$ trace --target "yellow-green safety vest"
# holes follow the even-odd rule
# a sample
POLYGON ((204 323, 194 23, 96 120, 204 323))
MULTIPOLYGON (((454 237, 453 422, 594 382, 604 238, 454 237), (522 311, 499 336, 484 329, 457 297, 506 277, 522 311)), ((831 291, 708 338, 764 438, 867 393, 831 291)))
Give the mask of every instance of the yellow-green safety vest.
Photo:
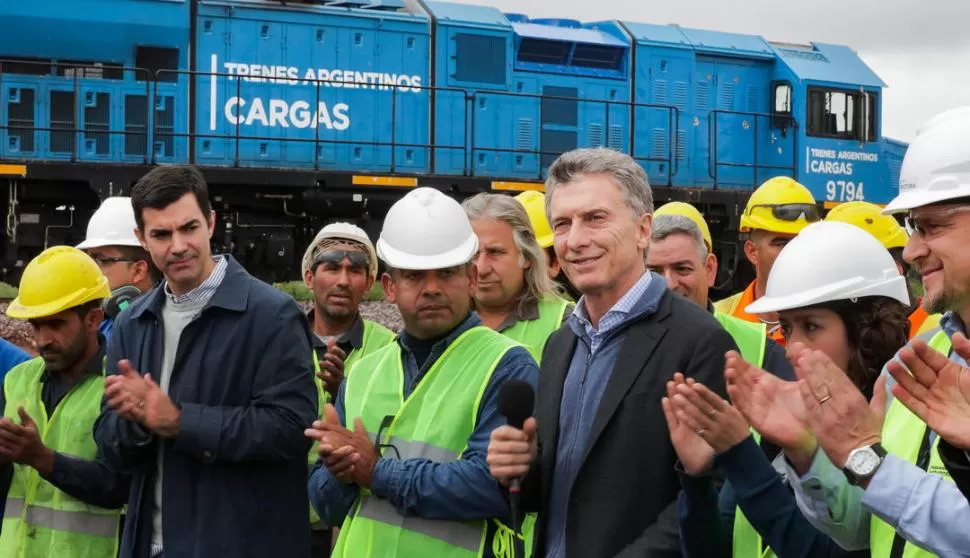
MULTIPOLYGON (((938 444, 941 437, 936 436, 929 453, 929 463, 918 463, 924 438, 929 427, 894 397, 887 412, 881 434, 881 443, 886 451, 941 477, 952 482, 952 478, 943 464, 938 452, 938 444)), ((935 557, 935 554, 903 540, 891 525, 878 518, 876 514, 872 514, 870 526, 870 548, 873 558, 889 557, 895 544, 905 545, 900 558, 935 557)), ((929 346, 949 358, 951 342, 945 331, 939 330, 929 341, 929 346)))
MULTIPOLYGON (((350 426, 358 416, 380 446, 383 458, 421 458, 440 463, 454 462, 460 458, 476 425, 481 398, 498 363, 507 352, 520 344, 484 326, 475 326, 459 335, 427 372, 407 399, 403 397, 404 374, 400 346, 395 342, 361 359, 354 374, 347 377, 345 389, 345 423, 350 426)), ((487 545, 498 556, 510 556, 509 551, 500 546, 510 543, 502 535, 486 541, 487 525, 486 520, 468 521, 429 519, 401 514, 390 502, 361 487, 358 498, 343 524, 333 553, 334 558, 382 558, 424 556, 439 558, 477 558, 482 556, 487 545)))
MULTIPOLYGON (((741 510, 740 506, 737 506, 735 514, 732 541, 733 551, 732 558, 775 558, 775 554, 770 547, 762 548, 762 539, 760 535, 748 521, 741 510)), ((752 429, 751 432, 756 442, 760 444, 760 434, 752 429)))
POLYGON ((533 356, 537 362, 541 362, 542 352, 546 342, 551 335, 560 328, 565 313, 570 303, 566 300, 555 296, 551 296, 542 299, 538 304, 538 318, 533 320, 520 320, 514 326, 503 331, 501 333, 523 344, 533 356))
MULTIPOLYGON (((540 300, 538 308, 539 317, 535 320, 519 321, 512 327, 501 333, 525 345, 537 362, 541 362, 542 352, 549 337, 561 327, 564 316, 571 302, 565 299, 553 295, 540 300)), ((534 539, 534 532, 537 514, 530 513, 525 515, 522 525, 521 532, 525 546, 525 558, 531 558, 534 539)))
POLYGON ((750 364, 759 368, 763 367, 764 358, 767 341, 766 325, 746 321, 720 311, 715 311, 714 316, 721 324, 724 329, 730 334, 738 347, 742 358, 750 364))
MULTIPOLYGON (((393 331, 380 324, 367 320, 363 320, 363 333, 361 347, 350 352, 344 363, 344 372, 346 377, 352 366, 364 356, 371 353, 393 341, 396 335, 393 331)), ((314 348, 312 355, 314 370, 314 378, 318 391, 318 410, 320 418, 324 416, 326 404, 330 402, 330 395, 326 390, 322 381, 318 376, 321 370, 317 352, 314 348)), ((308 463, 311 470, 315 465, 319 457, 317 453, 319 442, 314 440, 308 454, 308 463)), ((314 525, 319 524, 321 520, 312 503, 309 507, 310 523, 314 525)))
MULTIPOLYGON (((7 558, 100 558, 117 556, 118 538, 121 509, 106 509, 88 504, 62 491, 41 477, 37 471, 29 466, 13 464, 13 476, 5 504, 3 521, 0 530, 0 556, 7 558)), ((94 460, 98 452, 93 436, 93 425, 100 413, 105 383, 104 376, 85 375, 58 404, 50 417, 41 398, 42 388, 41 379, 46 366, 42 357, 37 357, 12 368, 4 378, 3 387, 6 402, 4 416, 19 424, 18 407, 22 406, 35 423, 43 443, 52 450, 83 459, 94 460)))

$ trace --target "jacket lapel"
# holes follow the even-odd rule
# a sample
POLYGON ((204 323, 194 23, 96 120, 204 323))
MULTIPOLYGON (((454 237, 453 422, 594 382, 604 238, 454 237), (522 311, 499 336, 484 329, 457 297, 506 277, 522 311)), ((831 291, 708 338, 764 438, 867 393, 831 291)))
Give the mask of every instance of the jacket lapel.
POLYGON ((542 490, 544 502, 552 483, 551 480, 556 461, 558 441, 560 411, 565 380, 578 339, 570 327, 563 327, 551 337, 543 353, 539 377, 536 417, 541 442, 539 458, 542 471, 542 490))
POLYGON ((667 330, 662 321, 670 312, 670 292, 664 296, 656 312, 652 315, 634 322, 628 329, 616 361, 611 372, 606 388, 596 412, 586 443, 581 463, 585 463, 591 450, 635 382, 643 371, 667 330))

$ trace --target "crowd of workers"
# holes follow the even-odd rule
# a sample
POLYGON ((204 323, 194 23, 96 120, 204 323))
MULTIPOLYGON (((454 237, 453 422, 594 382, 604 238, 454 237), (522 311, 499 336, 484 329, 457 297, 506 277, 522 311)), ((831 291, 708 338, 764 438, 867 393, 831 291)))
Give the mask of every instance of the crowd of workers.
POLYGON ((775 177, 755 190, 741 218, 743 246, 757 276, 745 290, 717 303, 708 298, 718 267, 707 222, 694 206, 675 201, 655 209, 645 171, 629 156, 606 149, 580 149, 563 154, 550 168, 544 193, 479 194, 460 203, 433 188, 415 188, 391 207, 376 245, 352 223, 330 223, 308 245, 300 266, 315 303, 308 315, 286 294, 249 275, 232 256, 209 250, 215 221, 203 176, 191 166, 159 166, 137 181, 129 198, 107 198, 90 221, 83 244, 48 248, 27 265, 8 315, 31 322, 39 357, 2 346, 3 388, 0 394, 0 556, 85 558, 284 557, 661 557, 970 556, 970 370, 966 324, 970 313, 970 108, 945 112, 924 125, 905 156, 898 196, 885 209, 862 201, 842 204, 823 217, 811 192, 791 178, 775 177), (359 304, 377 280, 404 320, 401 333, 362 318, 359 304), (522 423, 511 424, 509 385, 532 390, 522 423), (906 275, 912 269, 921 276, 923 297, 915 297, 906 275))

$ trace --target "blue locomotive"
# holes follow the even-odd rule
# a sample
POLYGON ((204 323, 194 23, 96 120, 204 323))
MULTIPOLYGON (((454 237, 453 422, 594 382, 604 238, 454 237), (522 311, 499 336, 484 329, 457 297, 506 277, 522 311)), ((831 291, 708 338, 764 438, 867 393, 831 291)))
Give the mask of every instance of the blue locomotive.
POLYGON ((679 198, 699 205, 711 221, 726 277, 735 268, 737 217, 752 189, 771 176, 789 175, 806 184, 825 205, 860 199, 884 204, 894 195, 905 145, 881 136, 881 79, 847 46, 775 43, 753 36, 622 21, 584 23, 567 19, 534 19, 484 6, 422 0, 38 0, 0 5, 0 174, 7 183, 6 236, 0 249, 0 269, 9 277, 46 244, 79 242, 88 217, 104 196, 122 194, 153 164, 191 162, 202 168, 210 183, 219 221, 214 242, 269 280, 298 274, 298 254, 320 226, 333 219, 352 219, 376 236, 385 211, 409 187, 432 184, 460 198, 485 190, 512 191, 541 187, 545 169, 559 154, 576 147, 605 146, 629 153, 646 168, 658 202, 679 198))

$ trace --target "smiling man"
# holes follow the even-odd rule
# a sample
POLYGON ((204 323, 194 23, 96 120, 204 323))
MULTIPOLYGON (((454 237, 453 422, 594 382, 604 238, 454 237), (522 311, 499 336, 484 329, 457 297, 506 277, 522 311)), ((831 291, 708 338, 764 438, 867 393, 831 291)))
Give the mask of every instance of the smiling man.
POLYGON ((492 432, 487 459, 493 475, 506 485, 514 478, 522 478, 523 509, 537 513, 535 556, 543 558, 604 558, 618 556, 680 556, 676 500, 679 490, 675 457, 660 402, 667 381, 678 371, 724 394, 724 354, 738 347, 710 313, 670 291, 663 277, 646 270, 645 256, 651 237, 653 198, 644 169, 628 155, 602 148, 565 152, 550 168, 546 184, 547 213, 555 236, 555 249, 570 280, 583 293, 567 325, 551 336, 542 360, 535 417, 526 420, 521 430, 505 425, 492 432))
POLYGON ((119 557, 142 558, 162 556, 221 555, 253 558, 274 555, 309 558, 308 499, 306 490, 307 454, 311 445, 302 432, 318 415, 318 395, 309 358, 311 347, 307 319, 291 297, 248 274, 230 255, 211 255, 210 239, 217 222, 201 172, 190 166, 159 166, 141 178, 131 191, 139 238, 166 279, 118 316, 108 350, 105 404, 94 430, 99 449, 118 469, 131 471, 133 479, 119 557))
POLYGON ((510 379, 536 384, 538 370, 534 359, 522 345, 484 326, 470 305, 476 278, 473 262, 479 242, 459 202, 432 188, 415 188, 390 208, 376 250, 389 269, 381 279, 388 300, 398 306, 406 327, 394 342, 362 358, 341 386, 334 406, 327 407, 326 420, 316 422, 306 434, 319 442, 320 458, 308 481, 312 501, 318 513, 333 525, 342 525, 333 556, 352 558, 408 558, 418 556, 454 556, 485 557, 522 556, 522 547, 505 525, 511 525, 508 502, 484 462, 489 433, 506 420, 498 411, 499 388, 510 379))

